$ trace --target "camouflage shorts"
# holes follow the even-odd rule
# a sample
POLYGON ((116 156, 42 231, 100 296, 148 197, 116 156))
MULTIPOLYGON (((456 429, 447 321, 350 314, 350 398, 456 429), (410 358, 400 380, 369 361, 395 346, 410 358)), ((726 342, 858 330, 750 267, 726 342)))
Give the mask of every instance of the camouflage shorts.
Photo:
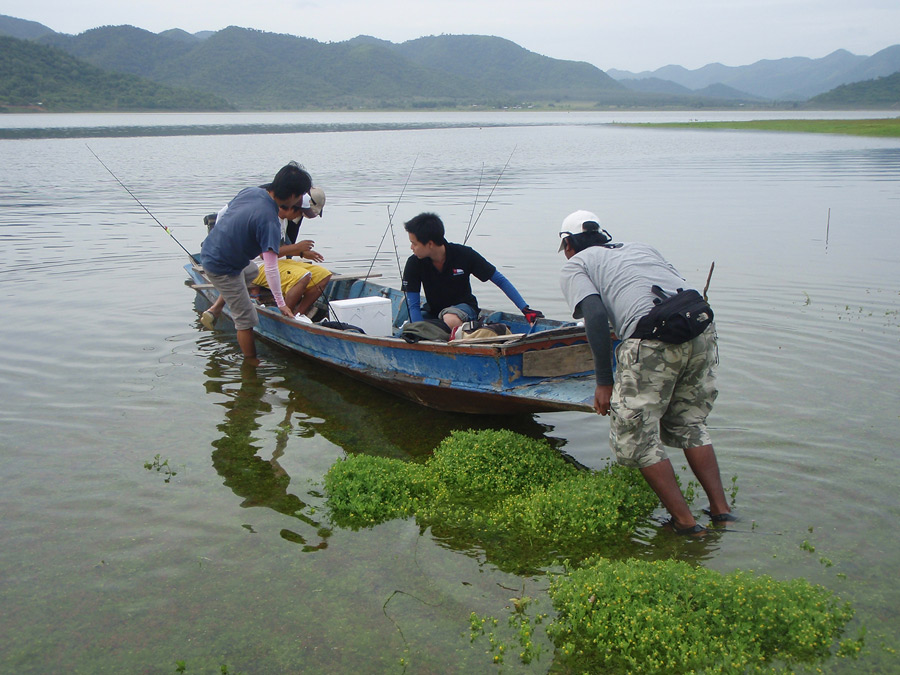
POLYGON ((674 345, 655 340, 625 339, 616 348, 616 364, 615 382, 610 403, 610 444, 620 464, 640 468, 651 466, 668 458, 662 444, 682 448, 697 447, 711 443, 705 422, 717 395, 714 372, 718 359, 715 325, 710 325, 703 334, 681 345, 674 345))

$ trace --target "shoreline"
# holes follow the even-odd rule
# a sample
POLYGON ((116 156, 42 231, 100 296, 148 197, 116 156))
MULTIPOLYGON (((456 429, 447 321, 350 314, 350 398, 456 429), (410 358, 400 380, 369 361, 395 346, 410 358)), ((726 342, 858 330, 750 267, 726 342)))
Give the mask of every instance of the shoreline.
POLYGON ((895 118, 839 120, 833 119, 764 120, 738 121, 643 123, 613 123, 619 126, 664 128, 747 130, 796 133, 817 133, 851 135, 874 137, 900 137, 900 116, 895 118))

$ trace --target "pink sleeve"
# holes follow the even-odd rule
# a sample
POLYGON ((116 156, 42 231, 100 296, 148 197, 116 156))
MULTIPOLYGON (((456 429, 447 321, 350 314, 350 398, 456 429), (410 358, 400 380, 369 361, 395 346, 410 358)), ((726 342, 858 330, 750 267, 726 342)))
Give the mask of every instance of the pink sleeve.
POLYGON ((286 305, 284 300, 281 288, 280 277, 278 266, 278 257, 276 253, 270 249, 262 253, 262 257, 264 262, 265 275, 270 289, 278 307, 280 308, 286 305))

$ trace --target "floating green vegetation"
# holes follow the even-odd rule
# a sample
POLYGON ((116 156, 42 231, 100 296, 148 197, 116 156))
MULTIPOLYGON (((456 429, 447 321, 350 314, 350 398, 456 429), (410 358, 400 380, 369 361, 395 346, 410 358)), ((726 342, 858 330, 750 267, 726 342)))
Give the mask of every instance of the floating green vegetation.
POLYGON ((425 464, 363 455, 351 456, 334 464, 324 478, 333 521, 342 527, 368 527, 394 518, 413 517, 440 538, 460 537, 467 549, 475 542, 501 570, 556 564, 571 553, 563 574, 552 576, 549 593, 557 616, 547 625, 550 614, 537 610, 538 600, 523 595, 513 599, 509 620, 503 624, 493 617, 470 614, 470 639, 488 641, 490 658, 500 667, 507 656, 526 664, 541 658, 541 630, 555 647, 554 666, 569 672, 640 673, 767 673, 820 662, 832 654, 854 657, 862 650, 864 634, 836 645, 853 613, 849 604, 838 601, 829 590, 801 579, 783 582, 741 570, 727 575, 676 561, 612 560, 595 554, 600 547, 615 554, 615 542, 625 540, 658 504, 639 472, 612 465, 598 472, 582 470, 566 461, 543 440, 532 440, 511 431, 457 431, 444 440, 425 464))
POLYGON ((177 472, 170 467, 168 459, 161 461, 161 454, 156 454, 152 461, 144 462, 144 468, 148 470, 154 470, 165 475, 164 482, 169 483, 173 477, 177 475, 177 472))
POLYGON ((658 500, 637 472, 613 464, 599 471, 583 471, 565 460, 543 440, 534 440, 506 430, 456 431, 443 441, 424 465, 364 455, 351 456, 334 464, 324 478, 333 521, 340 527, 368 527, 394 518, 415 516, 421 527, 431 527, 436 536, 447 539, 458 537, 481 546, 491 560, 501 568, 518 570, 558 561, 559 557, 584 558, 596 552, 599 546, 625 541, 638 525, 651 514, 658 500))
MULTIPOLYGON (((506 625, 515 633, 515 640, 521 649, 518 653, 519 660, 526 665, 541 657, 541 646, 534 642, 536 629, 545 621, 549 614, 537 612, 533 618, 528 611, 529 607, 535 600, 525 595, 509 599, 513 608, 506 625)), ((497 664, 503 664, 506 653, 510 651, 508 646, 499 635, 499 621, 493 617, 481 617, 473 612, 470 616, 470 641, 474 642, 482 636, 486 636, 489 647, 489 652, 493 654, 493 662, 497 664)))
POLYGON ((841 134, 881 137, 900 137, 900 117, 897 118, 842 120, 803 120, 795 119, 707 122, 661 123, 644 123, 620 124, 627 126, 710 129, 757 130, 764 131, 841 134))
MULTIPOLYGON (((819 663, 828 657, 854 613, 849 604, 838 601, 829 590, 800 579, 784 582, 742 571, 725 574, 675 561, 610 560, 597 557, 554 578, 548 591, 558 614, 546 630, 557 649, 557 661, 578 672, 682 673, 686 672, 723 673, 778 672, 780 666, 819 663)), ((836 655, 855 657, 862 649, 864 633, 857 638, 839 643, 836 655)))

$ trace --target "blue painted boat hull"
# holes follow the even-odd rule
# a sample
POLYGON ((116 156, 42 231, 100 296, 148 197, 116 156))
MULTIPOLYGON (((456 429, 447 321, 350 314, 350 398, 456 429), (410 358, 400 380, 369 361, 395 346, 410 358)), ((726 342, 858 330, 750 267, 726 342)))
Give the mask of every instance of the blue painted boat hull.
MULTIPOLYGON (((583 327, 542 318, 534 327, 529 327, 522 316, 499 313, 491 314, 490 321, 506 323, 517 337, 489 342, 430 342, 409 343, 398 337, 371 336, 298 321, 285 317, 274 307, 258 307, 259 324, 255 330, 260 338, 325 364, 345 374, 383 390, 438 410, 480 414, 508 414, 574 410, 591 412, 594 389, 593 365, 583 327)), ((398 327, 408 318, 400 291, 359 279, 338 279, 329 283, 322 297, 331 300, 376 296, 389 297, 392 304, 393 326, 398 327)), ((187 264, 185 268, 194 287, 211 302, 218 295, 195 265, 187 264)))

